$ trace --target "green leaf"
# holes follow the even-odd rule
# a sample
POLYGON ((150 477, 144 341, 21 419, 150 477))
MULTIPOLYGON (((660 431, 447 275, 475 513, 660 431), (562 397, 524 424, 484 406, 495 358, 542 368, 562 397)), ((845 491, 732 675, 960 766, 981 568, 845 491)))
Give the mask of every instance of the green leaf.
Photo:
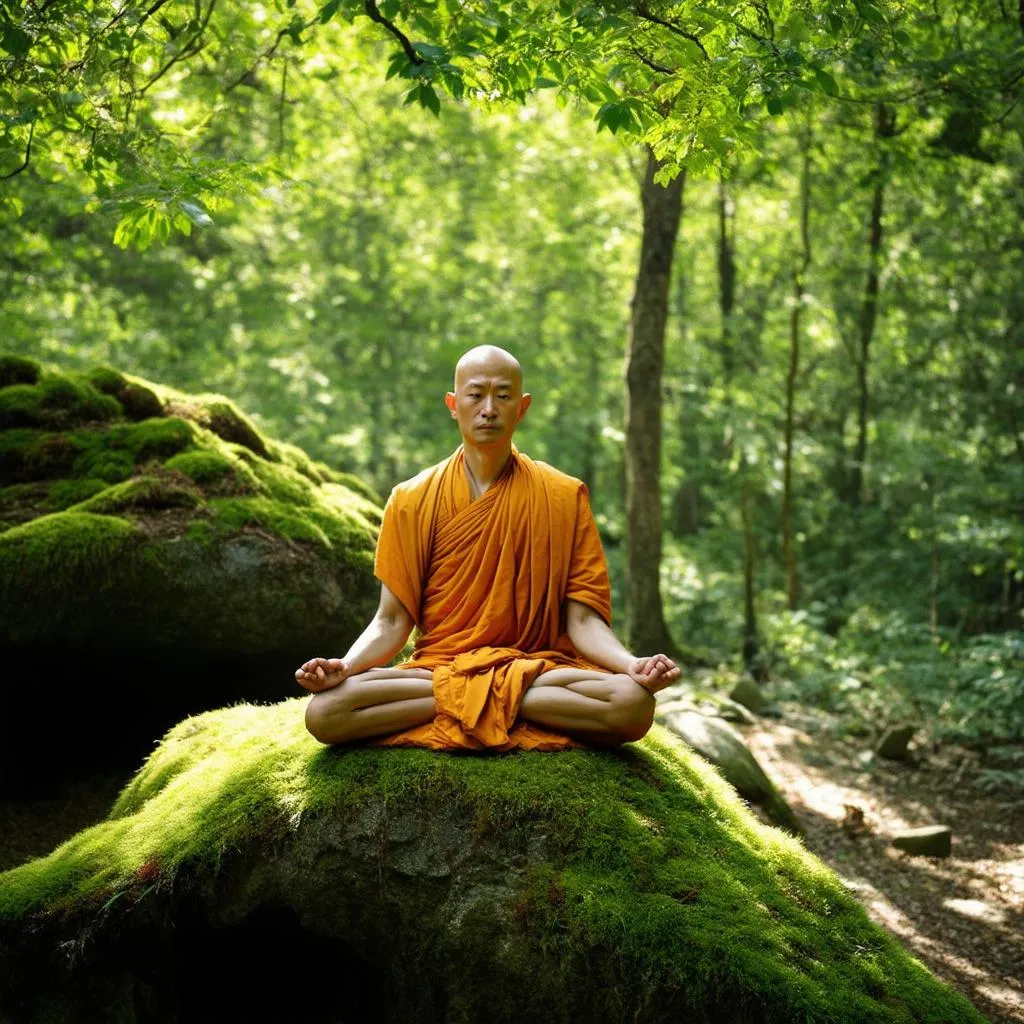
POLYGON ((540 89, 558 87, 560 83, 552 79, 544 77, 538 77, 535 82, 535 88, 540 89))
POLYGON ((769 94, 765 99, 765 103, 768 111, 771 115, 776 116, 782 114, 784 110, 782 98, 777 94, 769 94))
POLYGON ((318 16, 318 23, 324 24, 332 19, 338 11, 341 4, 341 0, 328 0, 320 10, 318 16))
POLYGON ((884 15, 879 9, 868 3, 862 3, 858 7, 859 12, 866 22, 873 24, 885 25, 886 21, 884 15))
POLYGON ((430 84, 422 84, 419 88, 419 93, 418 98, 421 105, 432 111, 435 115, 439 117, 440 111, 440 99, 430 84))
POLYGON ((415 42, 411 45, 416 52, 426 59, 433 62, 440 63, 448 60, 449 56, 448 51, 441 47, 431 44, 423 42, 415 42))
POLYGON ((25 54, 30 48, 34 41, 33 37, 17 26, 8 24, 0 37, 0 47, 12 55, 19 56, 25 54))
POLYGON ((213 224, 212 219, 206 211, 196 202, 189 200, 178 200, 177 205, 184 213, 192 223, 198 226, 208 226, 213 224))
POLYGON ((815 78, 822 91, 832 96, 839 96, 839 91, 838 86, 832 75, 823 69, 815 69, 815 78))

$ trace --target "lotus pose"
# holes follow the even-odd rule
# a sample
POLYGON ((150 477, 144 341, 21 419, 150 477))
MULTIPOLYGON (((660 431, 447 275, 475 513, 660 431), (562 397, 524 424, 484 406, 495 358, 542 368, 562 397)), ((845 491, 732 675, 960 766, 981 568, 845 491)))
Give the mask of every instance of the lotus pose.
POLYGON ((468 351, 456 365, 454 388, 444 400, 460 429, 463 443, 442 462, 395 486, 385 507, 373 568, 381 584, 380 608, 343 658, 313 658, 296 671, 297 682, 314 693, 306 708, 306 725, 314 737, 326 744, 360 742, 445 749, 558 749, 583 746, 613 746, 644 737, 654 719, 654 692, 679 678, 680 668, 665 654, 636 657, 612 633, 608 569, 584 483, 518 451, 511 438, 531 403, 518 361, 504 350, 487 344, 468 351), (404 646, 414 625, 419 630, 411 660, 382 669, 404 646))

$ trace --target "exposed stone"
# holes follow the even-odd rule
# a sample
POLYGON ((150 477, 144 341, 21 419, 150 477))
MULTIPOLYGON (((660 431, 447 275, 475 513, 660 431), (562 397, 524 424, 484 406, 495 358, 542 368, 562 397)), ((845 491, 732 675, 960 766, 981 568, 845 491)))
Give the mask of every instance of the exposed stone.
POLYGON ((786 801, 765 773, 747 746, 741 734, 724 720, 682 708, 676 702, 657 709, 656 716, 691 747, 715 766, 742 797, 762 807, 776 823, 796 833, 803 831, 799 822, 786 801))
POLYGON ((729 693, 730 699, 742 705, 754 713, 759 713, 767 702, 759 686, 750 676, 744 675, 738 681, 729 693))
POLYGON ((880 741, 876 749, 877 756, 896 761, 905 761, 908 757, 908 745, 916 731, 914 725, 904 724, 887 730, 880 741))
POLYGON ((948 826, 934 825, 895 831, 892 836, 891 845, 913 855, 939 857, 949 857, 951 852, 951 830, 948 826))

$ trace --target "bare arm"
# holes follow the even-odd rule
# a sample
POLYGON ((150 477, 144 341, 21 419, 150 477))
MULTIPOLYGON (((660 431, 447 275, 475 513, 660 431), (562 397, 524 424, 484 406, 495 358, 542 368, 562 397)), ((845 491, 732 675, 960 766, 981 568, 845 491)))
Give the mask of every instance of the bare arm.
POLYGON ((597 612, 584 603, 567 598, 567 632, 576 650, 587 659, 616 673, 627 673, 635 658, 624 646, 597 612))
POLYGON ((583 603, 567 599, 567 632, 575 648, 583 657, 616 673, 627 674, 636 682, 653 692, 678 679, 680 670, 672 659, 663 654, 639 658, 629 652, 597 612, 583 603))
POLYGON ((379 606, 373 618, 357 639, 352 644, 342 659, 313 658, 296 671, 296 681, 307 689, 318 691, 338 685, 347 677, 375 666, 385 665, 398 653, 407 641, 414 622, 402 604, 388 588, 382 584, 379 606))

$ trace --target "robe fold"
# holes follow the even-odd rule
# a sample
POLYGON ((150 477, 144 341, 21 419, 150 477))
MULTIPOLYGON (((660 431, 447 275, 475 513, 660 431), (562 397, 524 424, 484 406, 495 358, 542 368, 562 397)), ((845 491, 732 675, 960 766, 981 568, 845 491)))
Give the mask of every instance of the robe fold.
POLYGON ((404 604, 419 632, 411 659, 395 667, 432 669, 436 714, 433 721, 369 742, 375 745, 502 751, 517 748, 552 750, 586 746, 571 737, 515 718, 526 690, 541 673, 563 665, 608 672, 579 655, 565 631, 565 602, 568 597, 588 605, 611 625, 610 587, 607 567, 585 483, 513 449, 503 472, 478 499, 472 500, 461 446, 447 458, 394 488, 386 504, 375 556, 375 575, 404 604))

